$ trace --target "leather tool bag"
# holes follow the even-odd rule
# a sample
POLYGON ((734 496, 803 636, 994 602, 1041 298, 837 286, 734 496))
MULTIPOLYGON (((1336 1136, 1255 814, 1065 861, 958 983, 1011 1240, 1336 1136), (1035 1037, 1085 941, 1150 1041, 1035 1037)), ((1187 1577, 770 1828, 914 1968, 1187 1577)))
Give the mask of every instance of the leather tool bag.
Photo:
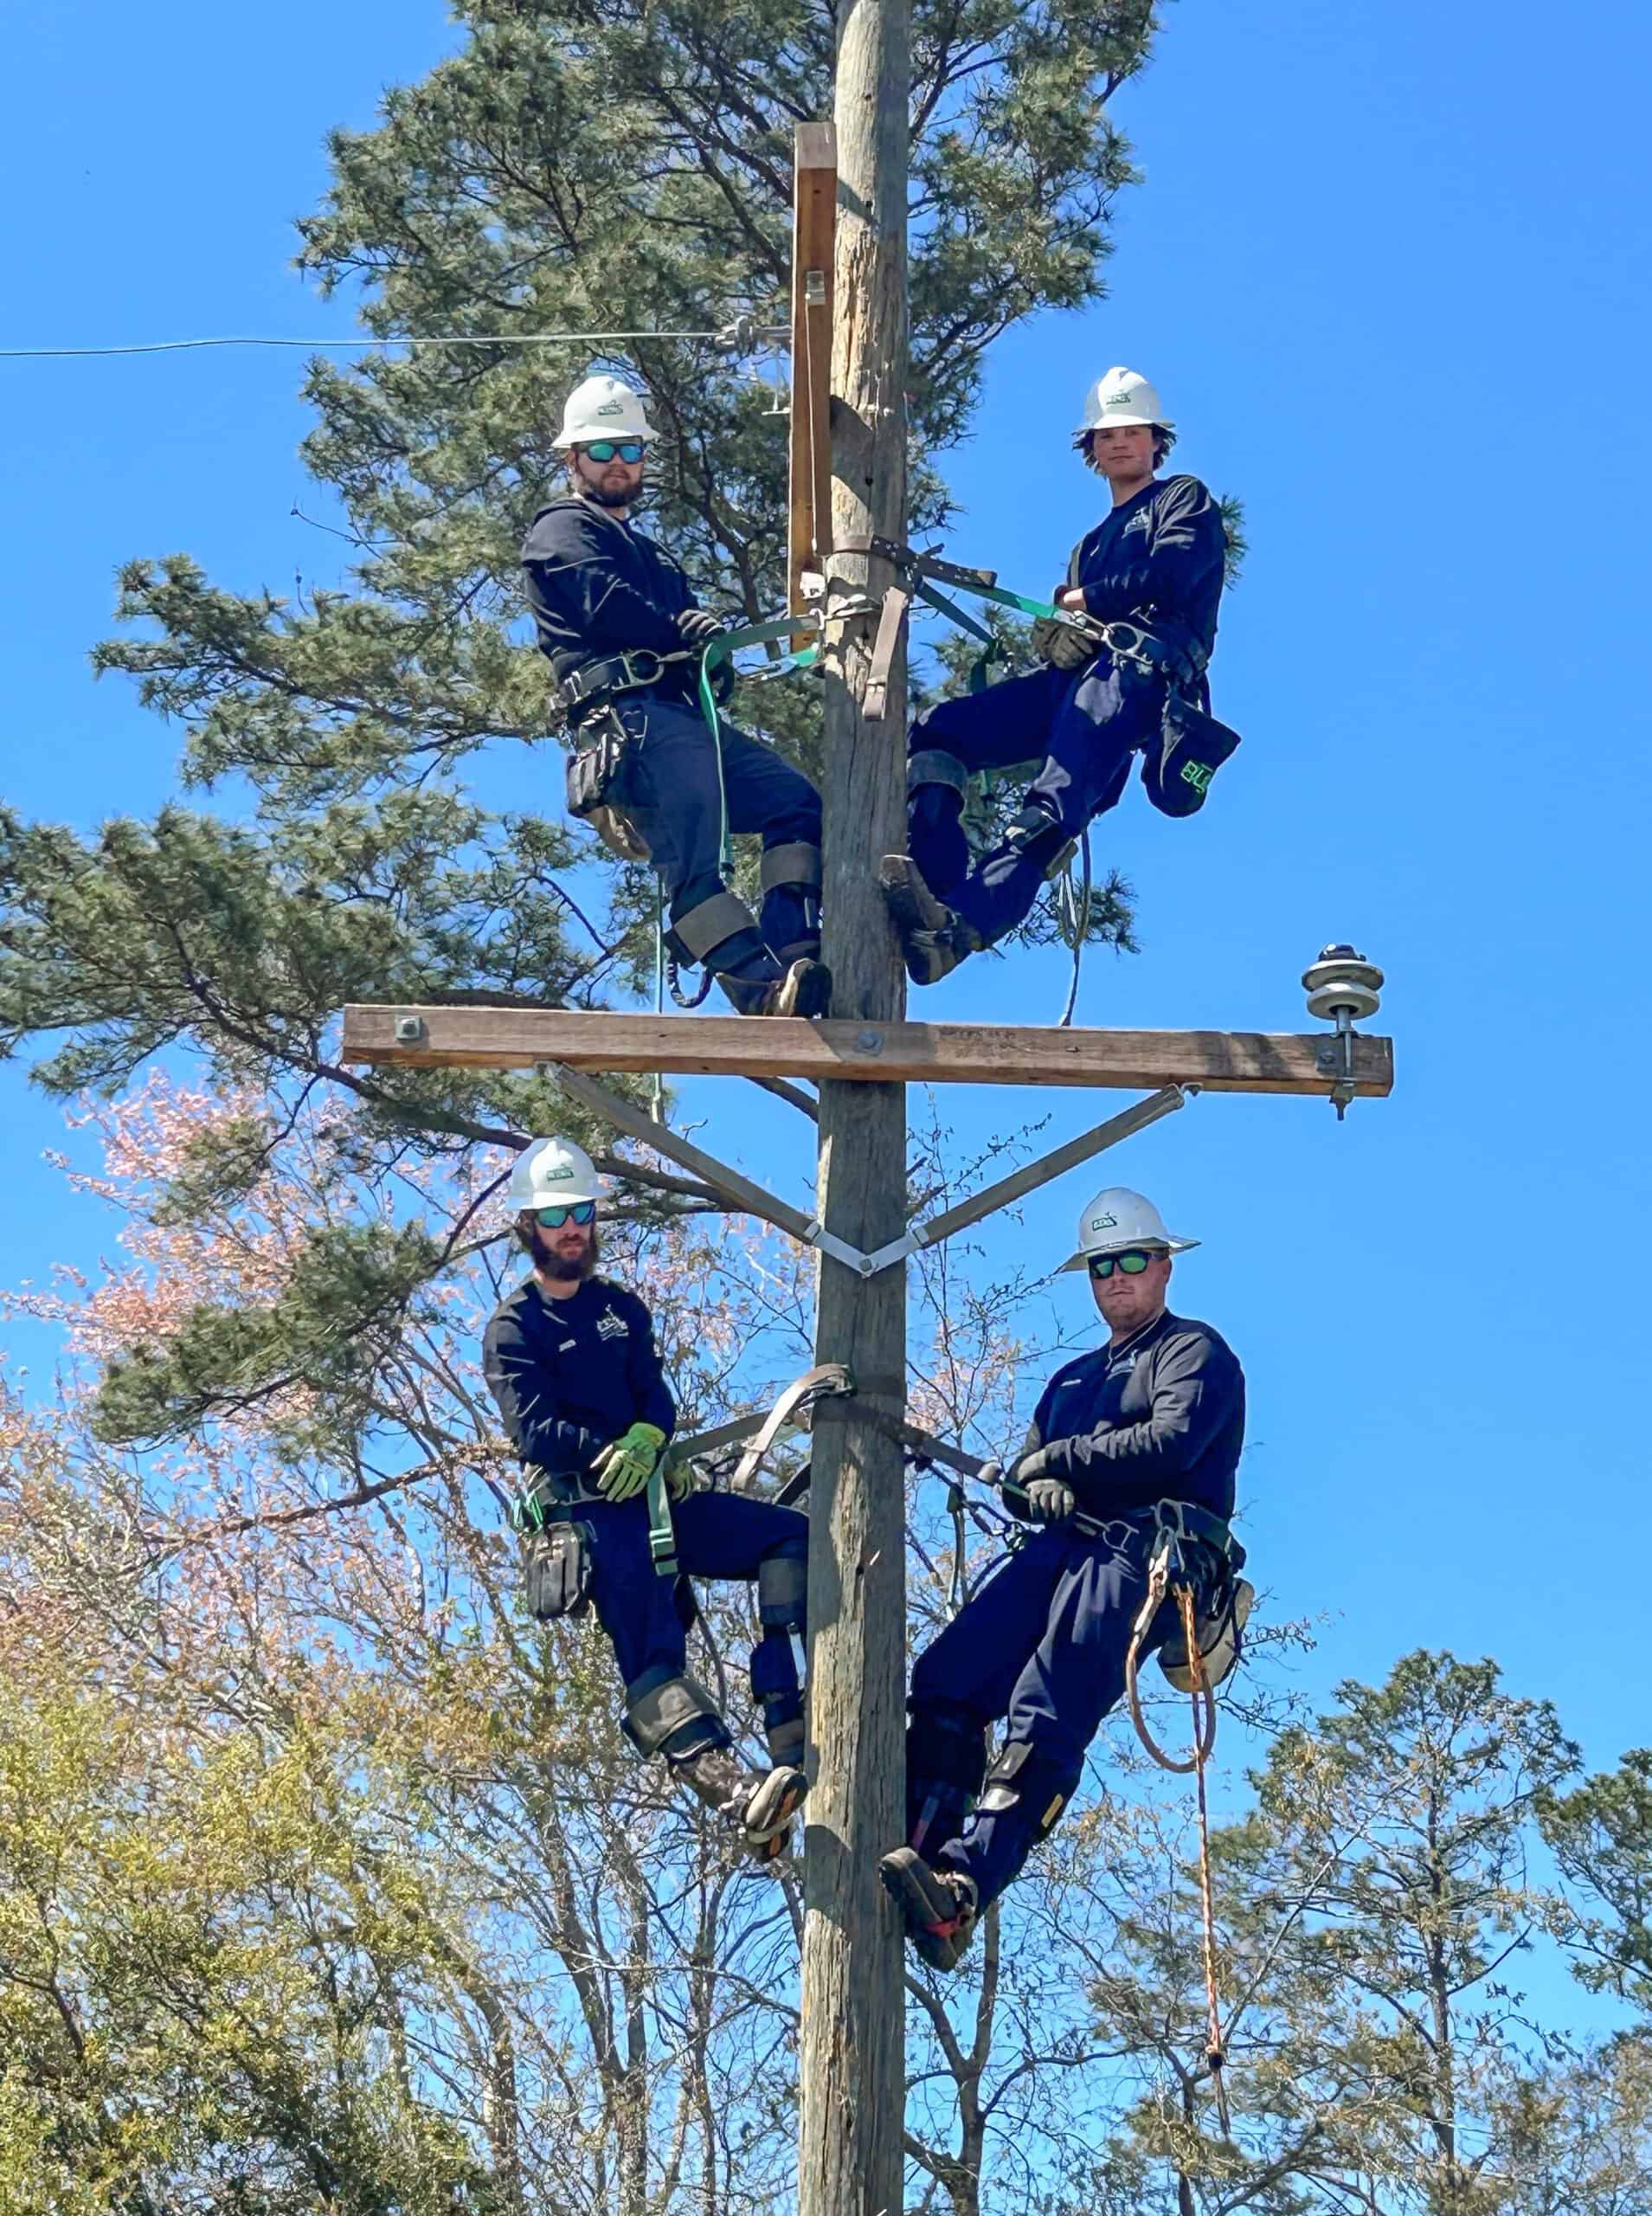
POLYGON ((541 1622, 580 1615, 589 1610, 593 1569, 591 1550, 595 1535, 590 1524, 582 1520, 556 1521, 531 1535, 526 1544, 526 1591, 530 1613, 541 1622))

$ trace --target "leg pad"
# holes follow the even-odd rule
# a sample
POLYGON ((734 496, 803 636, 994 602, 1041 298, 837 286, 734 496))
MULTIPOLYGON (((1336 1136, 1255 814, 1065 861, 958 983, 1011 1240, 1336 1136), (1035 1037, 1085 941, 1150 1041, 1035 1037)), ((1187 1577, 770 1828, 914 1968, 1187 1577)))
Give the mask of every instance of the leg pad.
POLYGON ((807 1574, 807 1556, 800 1552, 785 1552, 764 1556, 759 1564, 756 1580, 760 1619, 766 1628, 780 1628, 800 1633, 805 1630, 807 1574))
POLYGON ((623 1730, 645 1758, 661 1754, 673 1766, 683 1766, 710 1748, 729 1746, 731 1736, 710 1693, 691 1677, 650 1671, 627 1688, 623 1730))
POLYGON ((819 845, 802 841, 789 841, 765 848, 761 858, 760 881, 764 892, 783 885, 819 888, 822 880, 822 854, 819 845))
POLYGON ((915 750, 909 757, 907 776, 909 796, 926 786, 943 786, 963 796, 967 789, 968 772, 961 759, 946 750, 926 748, 915 750))
POLYGON ((1061 1762, 1031 1743, 1011 1742, 1003 1749, 988 1770, 980 1806, 982 1814, 1004 1814, 1018 1809, 1029 1825, 1032 1840, 1041 1840, 1051 1833, 1077 1787, 1083 1769, 1061 1762))
POLYGON ((756 921, 744 902, 725 888, 674 918, 671 930, 684 958, 696 964, 703 964, 710 955, 742 932, 757 933, 756 921))
POLYGON ((986 1728, 961 1710, 929 1705, 913 1708, 906 1740, 908 1842, 920 1851, 936 1848, 955 1835, 982 1788, 987 1765, 986 1728))

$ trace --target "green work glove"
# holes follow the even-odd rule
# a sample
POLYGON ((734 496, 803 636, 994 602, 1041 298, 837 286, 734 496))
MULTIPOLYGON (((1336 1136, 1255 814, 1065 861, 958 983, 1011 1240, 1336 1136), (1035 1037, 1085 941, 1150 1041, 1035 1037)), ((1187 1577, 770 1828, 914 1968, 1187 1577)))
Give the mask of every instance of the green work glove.
POLYGON ((617 1502, 630 1498, 646 1488, 665 1442, 665 1434, 652 1423, 634 1422, 624 1435, 599 1452, 592 1466, 598 1480, 598 1490, 607 1499, 617 1502))
POLYGON ((696 1479, 693 1466, 685 1459, 667 1449, 665 1459, 664 1472, 669 1498, 674 1502, 681 1501, 695 1490, 696 1479))
POLYGON ((1043 660, 1065 673, 1079 669, 1096 658, 1100 649, 1097 642, 1072 623, 1052 618, 1039 618, 1034 625, 1031 640, 1034 649, 1043 660))

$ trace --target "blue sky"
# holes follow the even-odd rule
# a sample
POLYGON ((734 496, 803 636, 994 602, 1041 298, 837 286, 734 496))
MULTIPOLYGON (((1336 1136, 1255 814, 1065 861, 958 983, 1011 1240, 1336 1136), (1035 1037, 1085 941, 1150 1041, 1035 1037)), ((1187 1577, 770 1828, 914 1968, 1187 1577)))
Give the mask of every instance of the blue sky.
MULTIPOLYGON (((1594 1765, 1643 1740, 1638 1567, 1648 1543, 1642 1280, 1651 1214, 1643 1139, 1647 757, 1641 643, 1648 486, 1645 85, 1652 22, 1618 4, 1561 26, 1531 2, 1183 0, 1148 76, 1118 103, 1147 179, 1121 203, 1109 302, 1002 342, 975 438, 955 460, 956 555, 1045 590, 1097 506, 1065 442, 1085 383, 1114 362, 1151 373, 1183 429, 1177 461, 1245 502, 1251 555, 1225 613, 1216 705, 1247 742, 1196 821, 1163 822, 1135 790, 1097 840, 1139 887, 1142 957, 1088 957, 1080 1020, 1128 1026, 1297 1028, 1301 970, 1327 939, 1353 938, 1387 969, 1399 1089, 1338 1124, 1321 1102, 1205 1098, 1112 1158, 1203 1246, 1180 1266, 1178 1301, 1220 1324, 1247 1362, 1253 1408, 1247 1538, 1281 1608, 1329 1619, 1304 1684, 1375 1675, 1419 1642, 1500 1657, 1514 1691, 1552 1697, 1594 1765)), ((421 74, 453 35, 435 6, 293 0, 275 29, 187 0, 144 18, 68 0, 17 18, 0 162, 14 229, 0 345, 256 331, 318 335, 350 327, 291 274, 292 221, 320 196, 329 125, 368 125, 382 86, 421 74)), ((187 548, 216 579, 244 588, 331 572, 333 544, 298 521, 300 354, 215 352, 108 362, 0 362, 9 731, 0 792, 25 810, 85 826, 166 795, 177 738, 87 667, 121 558, 187 548)), ((40 1163, 61 1123, 14 1067, 0 1070, 0 1139, 13 1176, 6 1279, 95 1257, 110 1228, 40 1163)), ((1063 957, 974 962, 914 1012, 985 1021, 1059 1012, 1063 957)), ((685 1106, 722 1148, 776 1182, 803 1174, 795 1122, 700 1085, 685 1106)), ((966 1141, 1046 1113, 1059 1137, 1110 1111, 1117 1098, 976 1091, 944 1104, 966 1141)), ((1082 1171, 1030 1208, 1017 1245, 1058 1258, 1097 1172, 1082 1171)), ((520 757, 478 769, 483 789, 524 801, 520 757)))

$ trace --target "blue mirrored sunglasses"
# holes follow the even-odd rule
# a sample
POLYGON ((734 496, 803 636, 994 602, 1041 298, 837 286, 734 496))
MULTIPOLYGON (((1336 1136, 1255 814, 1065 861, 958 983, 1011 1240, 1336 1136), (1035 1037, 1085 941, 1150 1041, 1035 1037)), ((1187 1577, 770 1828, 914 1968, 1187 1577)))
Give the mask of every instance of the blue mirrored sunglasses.
POLYGON ((582 1226, 588 1225, 594 1221, 596 1203, 591 1200, 577 1202, 544 1207, 536 1212, 537 1222, 545 1227, 554 1229, 562 1227, 569 1218, 576 1224, 582 1226))
POLYGON ((1162 1259, 1162 1250, 1133 1249, 1116 1253, 1092 1256, 1089 1261, 1089 1271, 1092 1278, 1104 1280, 1112 1275, 1115 1267, 1123 1274, 1133 1275, 1142 1273, 1153 1260, 1162 1259))
POLYGON ((606 462, 616 457, 628 464, 636 464, 644 459, 646 449, 645 441, 633 439, 618 441, 604 440, 588 442, 581 450, 592 460, 600 463, 606 462))

